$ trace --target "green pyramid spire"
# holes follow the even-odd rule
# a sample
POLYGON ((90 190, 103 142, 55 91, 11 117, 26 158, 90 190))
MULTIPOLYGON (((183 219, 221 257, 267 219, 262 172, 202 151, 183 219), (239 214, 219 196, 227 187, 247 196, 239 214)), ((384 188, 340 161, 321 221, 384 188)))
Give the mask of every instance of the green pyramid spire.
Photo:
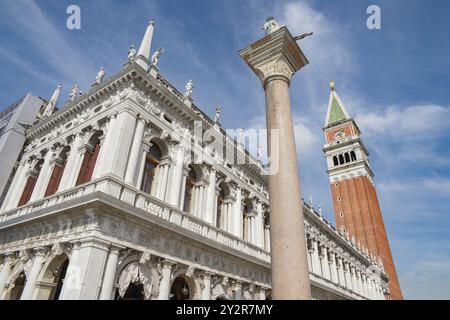
POLYGON ((329 126, 335 123, 337 123, 344 120, 350 119, 350 118, 344 106, 340 100, 335 90, 334 81, 330 82, 331 89, 330 98, 328 108, 327 116, 325 126, 329 126))

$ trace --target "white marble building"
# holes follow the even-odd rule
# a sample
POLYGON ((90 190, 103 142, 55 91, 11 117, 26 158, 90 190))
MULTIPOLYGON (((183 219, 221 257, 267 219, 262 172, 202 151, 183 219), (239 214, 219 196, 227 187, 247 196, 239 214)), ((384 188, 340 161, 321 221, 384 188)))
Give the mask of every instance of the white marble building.
MULTIPOLYGON (((27 132, 28 143, 0 213, 0 299, 258 299, 270 299, 270 235, 267 179, 259 162, 220 128, 218 114, 213 122, 192 101, 193 81, 189 82, 183 95, 161 76, 156 63, 163 51, 150 56, 154 24, 150 22, 138 52, 130 48, 129 60, 118 73, 104 80, 101 71, 90 91, 79 96, 77 86, 73 89, 68 102, 59 110, 45 117, 27 132), (233 152, 246 163, 236 164, 228 159, 233 152), (215 137, 214 141, 205 135, 205 130, 215 137)), ((313 297, 317 299, 382 299, 388 280, 381 264, 338 231, 309 205, 305 204, 309 265, 313 297)))

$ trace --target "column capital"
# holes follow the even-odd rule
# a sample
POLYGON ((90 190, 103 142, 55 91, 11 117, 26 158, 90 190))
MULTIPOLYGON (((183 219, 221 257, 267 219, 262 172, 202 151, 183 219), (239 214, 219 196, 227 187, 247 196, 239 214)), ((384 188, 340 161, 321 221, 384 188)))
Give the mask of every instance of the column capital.
POLYGON ((307 59, 291 34, 285 26, 268 35, 247 47, 239 51, 239 54, 260 79, 264 87, 272 79, 282 79, 289 83, 293 75, 304 66, 309 63, 307 59))
POLYGON ((48 250, 48 248, 43 246, 39 247, 37 247, 32 249, 33 252, 36 257, 41 256, 45 256, 47 254, 48 250))
POLYGON ((162 268, 165 269, 169 269, 171 270, 173 266, 177 264, 178 263, 168 260, 163 260, 162 262, 161 260, 162 268))

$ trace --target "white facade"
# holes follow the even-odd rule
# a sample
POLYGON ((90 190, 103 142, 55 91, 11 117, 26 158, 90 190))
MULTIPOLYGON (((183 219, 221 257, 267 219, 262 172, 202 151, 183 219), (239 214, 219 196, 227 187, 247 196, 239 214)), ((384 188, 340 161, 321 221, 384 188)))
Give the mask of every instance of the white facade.
MULTIPOLYGON (((160 299, 270 299, 270 234, 267 177, 263 175, 261 165, 195 106, 189 95, 184 96, 162 77, 155 65, 148 65, 153 24, 149 24, 143 43, 144 48, 136 58, 130 53, 130 60, 119 73, 102 82, 29 130, 27 136, 29 140, 9 192, 0 211, 0 299, 160 299), (95 166, 88 182, 79 183, 87 153, 95 154, 97 149, 95 166), (57 190, 46 197, 56 167, 61 162, 65 163, 57 190), (29 177, 36 176, 34 187, 27 203, 18 207, 29 177), (225 145, 229 146, 224 157, 217 146, 201 134, 206 129, 225 145), (246 160, 245 164, 234 164, 226 159, 233 150, 246 160)), ((309 206, 305 205, 310 275, 313 295, 315 299, 384 299, 383 292, 387 279, 383 268, 342 235, 309 206)))

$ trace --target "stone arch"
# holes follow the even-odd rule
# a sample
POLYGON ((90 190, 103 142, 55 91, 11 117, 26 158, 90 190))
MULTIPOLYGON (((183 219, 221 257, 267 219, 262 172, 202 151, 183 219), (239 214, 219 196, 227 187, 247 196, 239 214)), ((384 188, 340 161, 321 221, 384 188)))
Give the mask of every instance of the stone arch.
POLYGON ((5 287, 8 287, 4 292, 2 297, 0 297, 1 300, 19 300, 22 292, 25 285, 28 272, 27 269, 27 264, 29 268, 32 264, 32 260, 17 260, 13 266, 9 276, 5 283, 5 287))
POLYGON ((161 153, 161 159, 163 159, 169 157, 170 153, 170 148, 167 142, 159 137, 154 137, 150 140, 150 144, 155 145, 160 149, 161 153))
MULTIPOLYGON (((185 281, 189 292, 186 300, 190 300, 199 299, 201 296, 199 285, 197 278, 193 272, 191 275, 190 269, 189 267, 185 267, 175 271, 172 276, 172 279, 170 284, 171 286, 171 296, 173 287, 176 283, 175 282, 177 278, 182 278, 183 281, 185 281)), ((178 299, 171 299, 174 300, 180 300, 178 299)))
POLYGON ((69 264, 69 257, 64 253, 62 254, 55 254, 48 259, 43 266, 40 274, 38 278, 37 294, 36 299, 41 300, 58 300, 62 287, 63 282, 66 275, 67 268, 69 264))
POLYGON ((159 274, 154 264, 147 259, 144 259, 144 254, 135 253, 126 257, 118 266, 115 277, 115 283, 117 287, 115 294, 115 300, 127 299, 125 296, 128 290, 141 290, 142 298, 146 300, 156 299, 159 292, 159 274))

